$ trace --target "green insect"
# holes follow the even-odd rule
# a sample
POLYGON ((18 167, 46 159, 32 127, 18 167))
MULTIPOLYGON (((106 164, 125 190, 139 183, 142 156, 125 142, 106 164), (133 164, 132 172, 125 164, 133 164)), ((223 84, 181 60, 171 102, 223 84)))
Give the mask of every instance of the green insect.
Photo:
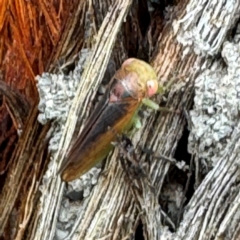
POLYGON ((88 120, 83 130, 80 135, 76 140, 69 152, 60 169, 61 177, 63 181, 71 181, 79 177, 85 173, 98 163, 104 159, 113 147, 111 143, 115 141, 117 134, 120 134, 128 130, 134 123, 136 114, 141 104, 145 104, 158 111, 159 106, 148 98, 151 97, 158 92, 164 90, 159 88, 156 74, 152 67, 147 63, 137 59, 131 58, 126 60, 112 78, 102 99, 98 104, 88 120))

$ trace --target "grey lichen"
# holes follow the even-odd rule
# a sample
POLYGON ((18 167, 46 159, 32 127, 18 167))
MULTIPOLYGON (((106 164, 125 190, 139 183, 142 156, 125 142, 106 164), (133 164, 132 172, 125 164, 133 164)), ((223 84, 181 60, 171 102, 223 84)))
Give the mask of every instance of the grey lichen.
POLYGON ((67 115, 69 111, 69 107, 71 106, 72 99, 74 98, 80 79, 84 69, 84 65, 90 53, 88 49, 83 49, 79 55, 79 60, 76 65, 74 71, 69 73, 69 76, 61 72, 57 74, 44 73, 40 76, 36 77, 38 83, 37 84, 40 100, 38 108, 40 112, 38 119, 40 123, 44 124, 49 121, 52 120, 65 123, 67 115))
MULTIPOLYGON (((40 76, 37 76, 39 95, 40 96, 39 109, 40 113, 38 119, 40 123, 45 124, 50 121, 52 121, 52 126, 50 130, 52 136, 49 142, 49 151, 55 154, 59 148, 59 144, 62 134, 69 112, 70 108, 83 72, 85 63, 90 54, 90 53, 87 49, 83 49, 79 55, 79 59, 77 63, 73 72, 70 72, 68 76, 62 72, 56 74, 44 73, 40 76)), ((78 179, 70 184, 68 188, 68 192, 72 190, 75 191, 83 191, 83 196, 86 197, 89 193, 92 185, 96 184, 96 179, 100 171, 100 169, 96 167, 91 170, 80 179, 78 179)), ((48 178, 51 178, 56 171, 56 165, 52 161, 49 163, 48 170, 44 177, 44 181, 48 181, 48 178)))
POLYGON ((199 159, 205 161, 211 167, 216 164, 220 157, 224 155, 228 143, 231 139, 231 135, 239 120, 240 102, 240 43, 225 42, 221 53, 226 65, 225 67, 222 61, 215 61, 210 68, 206 70, 196 79, 195 88, 194 109, 190 112, 191 120, 193 125, 189 139, 189 144, 188 149, 192 154, 196 154, 199 159))

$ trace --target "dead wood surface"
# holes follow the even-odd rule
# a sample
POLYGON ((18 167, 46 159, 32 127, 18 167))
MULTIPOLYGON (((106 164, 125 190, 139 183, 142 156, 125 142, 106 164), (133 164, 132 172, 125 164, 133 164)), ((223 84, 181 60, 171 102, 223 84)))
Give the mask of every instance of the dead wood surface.
MULTIPOLYGON (((52 34, 51 43, 55 46, 45 66, 46 71, 55 72, 55 75, 45 75, 46 81, 65 78, 78 84, 75 96, 71 101, 71 107, 65 118, 54 119, 42 127, 37 121, 38 114, 37 107, 34 103, 28 117, 23 120, 24 127, 10 160, 10 165, 5 177, 0 199, 0 232, 3 239, 132 239, 142 226, 143 239, 240 239, 239 136, 238 75, 240 63, 238 20, 239 16, 239 1, 233 1, 227 5, 223 2, 200 1, 180 2, 174 7, 168 6, 167 12, 159 12, 162 6, 156 7, 157 11, 152 11, 145 1, 119 1, 112 2, 81 1, 71 5, 73 18, 65 13, 64 31, 59 36, 60 23, 56 21, 48 29, 52 34), (72 138, 81 131, 96 99, 102 80, 111 69, 109 63, 113 62, 117 70, 123 60, 132 56, 147 59, 155 69, 161 84, 173 83, 164 96, 156 96, 155 101, 164 106, 170 108, 172 112, 158 112, 142 109, 142 128, 134 134, 131 139, 139 161, 143 163, 144 177, 136 178, 130 175, 129 169, 123 170, 118 147, 109 155, 102 172, 93 179, 98 178, 97 184, 89 178, 97 168, 91 174, 68 186, 60 180, 57 171, 70 145, 72 138), (52 153, 50 161, 47 151, 48 136, 55 133, 57 129, 61 132, 57 147, 52 153), (70 191, 83 193, 83 198, 73 201, 68 196, 70 191), (187 146, 192 156, 188 159, 179 159, 178 152, 186 152, 187 146), (188 144, 180 145, 180 141, 186 133, 186 125, 190 132, 188 144), (86 194, 89 189, 79 189, 79 185, 84 186, 84 182, 91 182, 90 193, 86 194), (143 15, 149 17, 149 26, 144 26, 143 15), (72 74, 65 73, 65 68, 75 66, 72 74), (88 55, 82 63, 83 49, 87 49, 88 55), (151 154, 137 149, 145 149, 151 150, 151 154)), ((49 17, 43 3, 42 10, 49 25, 53 18, 49 17)), ((41 85, 40 77, 37 84, 41 85)), ((64 9, 62 4, 58 9, 64 9)))

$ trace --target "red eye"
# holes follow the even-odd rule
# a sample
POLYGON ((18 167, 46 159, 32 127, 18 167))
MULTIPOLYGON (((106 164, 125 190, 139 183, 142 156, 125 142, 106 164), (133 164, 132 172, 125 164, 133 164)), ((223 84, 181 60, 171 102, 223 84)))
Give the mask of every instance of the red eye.
POLYGON ((148 81, 147 82, 147 93, 148 97, 150 97, 154 95, 154 93, 155 95, 158 89, 158 85, 157 80, 150 80, 148 81))

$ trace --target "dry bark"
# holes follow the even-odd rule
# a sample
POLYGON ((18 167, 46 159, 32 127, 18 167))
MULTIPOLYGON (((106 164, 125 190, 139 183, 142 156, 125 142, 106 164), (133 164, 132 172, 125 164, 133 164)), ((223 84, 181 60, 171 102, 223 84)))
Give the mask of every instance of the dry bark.
MULTIPOLYGON (((130 1, 119 1, 113 3, 109 2, 102 3, 91 1, 79 4, 76 13, 81 14, 81 26, 91 30, 77 49, 88 48, 89 52, 83 68, 80 67, 81 55, 74 58, 78 62, 74 72, 69 77, 79 84, 66 120, 60 117, 52 122, 52 133, 58 128, 61 133, 61 138, 56 150, 51 142, 52 158, 43 176, 38 167, 30 169, 32 159, 36 158, 38 150, 42 155, 41 144, 49 126, 38 129, 40 125, 33 126, 36 119, 36 109, 33 110, 33 115, 27 123, 28 127, 24 131, 13 157, 16 163, 14 179, 9 174, 6 182, 12 187, 10 192, 5 184, 0 204, 1 208, 6 207, 0 223, 2 233, 7 222, 14 213, 14 206, 20 190, 16 183, 29 182, 28 197, 24 206, 21 226, 18 221, 11 236, 20 239, 133 239, 137 228, 141 223, 144 239, 240 239, 239 162, 239 142, 238 69, 240 65, 239 36, 238 28, 231 30, 236 27, 239 16, 239 2, 213 2, 201 1, 179 2, 177 6, 167 11, 168 21, 160 23, 155 15, 151 14, 151 27, 144 32, 139 14, 140 9, 146 7, 142 1, 135 5, 130 1), (124 158, 123 149, 119 146, 109 155, 103 170, 99 176, 96 168, 88 175, 67 186, 60 179, 57 173, 59 167, 69 148, 71 141, 82 128, 95 100, 97 92, 104 76, 109 67, 108 63, 112 61, 118 66, 124 59, 134 52, 135 56, 143 57, 146 51, 152 65, 156 71, 161 85, 173 81, 170 90, 165 97, 157 96, 155 100, 174 111, 172 112, 156 112, 143 109, 142 128, 132 136, 132 142, 135 149, 137 158, 142 164, 145 175, 138 177, 134 176, 128 167, 124 170, 119 159, 124 158), (192 155, 191 161, 173 158, 187 123, 190 133, 188 150, 192 155), (69 201, 69 192, 82 192, 86 196, 90 183, 97 178, 97 182, 88 196, 76 201, 69 201), (25 159, 33 145, 36 152, 32 151, 28 166, 20 162, 25 159), (27 178, 27 174, 20 175, 24 166, 24 172, 36 172, 32 180, 27 178), (153 34, 153 26, 158 21, 157 36, 153 34), (29 137, 29 134, 35 134, 40 131, 42 136, 29 137), (151 149, 151 155, 138 149, 151 149), (83 188, 88 181, 88 188, 79 190, 79 185, 83 188), (195 93, 193 110, 190 111, 195 93), (34 197, 38 189, 40 197, 34 197), (136 44, 133 51, 132 42, 136 44), (81 77, 81 82, 75 79, 81 77), (129 31, 135 33, 130 36, 129 31), (34 201, 37 207, 33 208, 34 201)), ((65 65, 72 64, 71 58, 77 52, 73 35, 76 25, 68 23, 66 28, 71 37, 66 33, 60 43, 53 62, 60 58, 67 60, 65 65), (65 51, 60 51, 66 40, 65 51)), ((67 78, 60 74, 41 78, 54 83, 55 78, 67 78)), ((41 120, 47 120, 43 113, 41 120)), ((52 64, 49 69, 56 70, 52 64)), ((42 81, 39 77, 39 88, 42 81)))

